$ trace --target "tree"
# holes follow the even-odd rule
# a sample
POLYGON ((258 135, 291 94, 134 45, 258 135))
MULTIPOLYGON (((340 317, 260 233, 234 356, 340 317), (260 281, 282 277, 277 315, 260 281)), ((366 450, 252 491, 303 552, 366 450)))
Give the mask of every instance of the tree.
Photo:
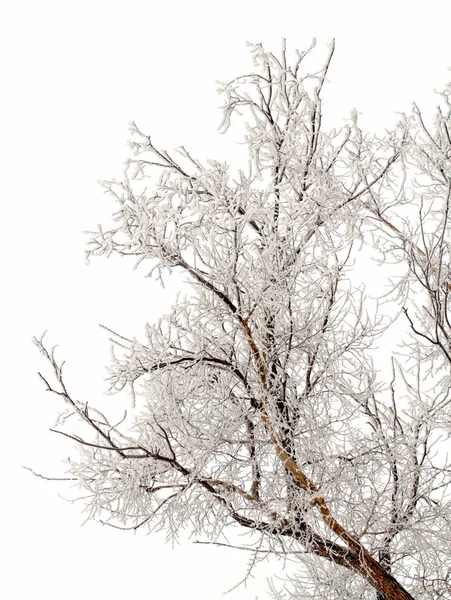
POLYGON ((34 340, 54 368, 55 385, 41 375, 49 391, 60 395, 68 407, 58 431, 80 445, 79 459, 70 461, 69 473, 87 489, 91 516, 125 528, 164 527, 174 534, 184 523, 216 544, 233 525, 251 532, 249 548, 295 556, 303 570, 291 582, 298 597, 402 600, 444 598, 451 590, 451 570, 447 565, 451 550, 450 463, 445 451, 450 429, 451 324, 448 315, 450 283, 449 203, 451 186, 450 87, 445 89, 432 134, 417 107, 382 137, 362 132, 356 112, 342 128, 325 132, 322 123, 322 93, 334 49, 333 42, 324 66, 312 75, 303 69, 315 44, 288 64, 285 42, 279 59, 258 45, 250 46, 256 70, 221 87, 225 97, 223 131, 240 109, 247 117, 246 141, 249 151, 249 169, 233 173, 228 164, 198 161, 182 146, 175 155, 157 147, 151 138, 131 123, 133 158, 128 159, 123 179, 103 184, 120 207, 114 216, 118 227, 90 234, 87 256, 121 254, 149 263, 152 275, 163 282, 167 272, 185 272, 193 293, 178 299, 168 315, 146 328, 143 342, 112 332, 111 392, 131 388, 136 415, 116 425, 97 409, 72 397, 63 377, 63 369, 42 338, 34 340), (353 276, 354 258, 371 251, 393 278, 390 290, 376 304, 353 276), (408 330, 392 362, 390 380, 376 365, 375 342, 402 318, 408 330), (90 431, 80 435, 67 427, 76 418, 90 431), (159 179, 148 192, 148 182, 157 172, 159 179))

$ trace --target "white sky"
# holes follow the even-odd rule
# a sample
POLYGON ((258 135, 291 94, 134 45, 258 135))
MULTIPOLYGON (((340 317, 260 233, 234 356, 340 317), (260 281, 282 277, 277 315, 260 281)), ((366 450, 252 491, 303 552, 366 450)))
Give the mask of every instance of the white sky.
MULTIPOLYGON (((68 364, 69 382, 75 395, 90 401, 102 395, 109 348, 106 334, 96 325, 101 322, 128 335, 140 335, 143 325, 166 309, 177 282, 165 292, 121 261, 96 260, 89 268, 84 265, 82 231, 108 219, 112 205, 96 183, 98 179, 121 176, 130 119, 154 136, 155 143, 169 149, 183 144, 200 158, 225 158, 228 153, 243 152, 216 132, 220 117, 215 81, 230 79, 249 70, 251 63, 244 41, 263 42, 266 47, 278 52, 283 35, 291 48, 305 48, 316 35, 319 53, 327 51, 326 44, 335 35, 336 53, 325 93, 327 118, 338 125, 354 106, 363 114, 364 125, 372 129, 392 126, 396 111, 408 110, 412 99, 431 112, 436 103, 432 88, 439 88, 450 78, 451 54, 451 4, 446 1, 411 2, 282 1, 132 1, 24 1, 4 2, 0 10, 2 173, 2 271, 4 284, 2 298, 2 368, 4 393, 1 503, 3 556, 0 595, 9 600, 39 599, 86 600, 217 599, 246 573, 246 553, 185 543, 172 550, 163 537, 126 534, 90 522, 82 527, 81 504, 72 505, 58 498, 57 491, 70 498, 71 490, 39 480, 19 467, 25 464, 50 476, 63 474, 61 459, 70 453, 72 446, 48 432, 57 415, 58 401, 45 393, 34 372, 48 368, 29 340, 46 329, 68 364)), ((247 590, 242 587, 225 597, 232 600, 264 598, 269 567, 261 567, 247 590)), ((112 404, 126 401, 113 396, 112 404)))

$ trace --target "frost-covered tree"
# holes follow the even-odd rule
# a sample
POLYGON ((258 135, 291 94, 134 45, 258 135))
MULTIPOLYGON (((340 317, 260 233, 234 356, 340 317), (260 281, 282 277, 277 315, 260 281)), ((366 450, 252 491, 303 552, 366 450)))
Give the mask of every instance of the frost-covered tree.
POLYGON ((450 464, 445 448, 451 428, 451 318, 448 312, 451 285, 449 209, 451 184, 450 87, 446 88, 433 132, 426 127, 418 108, 382 137, 362 132, 355 112, 341 128, 325 131, 322 125, 322 94, 334 48, 333 43, 323 68, 309 75, 303 66, 313 47, 288 62, 285 44, 279 58, 257 45, 250 46, 256 71, 224 85, 223 130, 227 130, 236 113, 245 116, 249 163, 241 172, 214 161, 201 162, 182 147, 174 154, 155 146, 152 138, 131 123, 131 150, 123 179, 103 184, 117 203, 116 227, 91 234, 87 256, 121 254, 145 262, 161 282, 169 272, 184 272, 192 292, 177 300, 168 315, 147 327, 141 340, 114 335, 110 380, 112 392, 128 386, 133 394, 134 418, 117 425, 94 407, 72 398, 53 351, 40 339, 35 341, 53 366, 56 384, 41 375, 49 390, 60 395, 68 407, 60 431, 78 442, 81 452, 69 464, 69 475, 85 487, 92 517, 126 528, 164 527, 174 535, 182 525, 215 544, 233 527, 250 531, 249 551, 283 552, 299 561, 299 574, 286 582, 289 593, 298 598, 407 600, 445 598, 451 593, 451 545, 450 464), (393 277, 381 303, 368 298, 353 272, 354 260, 370 252, 393 277), (395 321, 405 323, 406 333, 387 370, 379 368, 374 344, 395 321), (81 435, 69 425, 78 418, 91 432, 81 435))

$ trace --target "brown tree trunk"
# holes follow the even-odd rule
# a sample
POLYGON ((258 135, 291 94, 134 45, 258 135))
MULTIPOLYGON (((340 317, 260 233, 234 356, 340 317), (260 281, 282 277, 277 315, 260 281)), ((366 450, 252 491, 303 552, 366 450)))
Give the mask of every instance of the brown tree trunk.
POLYGON ((361 557, 359 561, 361 566, 360 572, 378 592, 378 599, 385 600, 415 600, 393 576, 384 569, 380 563, 367 554, 361 557))

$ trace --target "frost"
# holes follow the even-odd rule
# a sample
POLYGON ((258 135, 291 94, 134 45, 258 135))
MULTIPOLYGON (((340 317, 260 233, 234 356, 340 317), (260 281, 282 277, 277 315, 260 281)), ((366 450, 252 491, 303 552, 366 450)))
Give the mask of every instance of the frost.
POLYGON ((239 115, 245 118, 249 168, 235 174, 227 164, 195 158, 183 147, 172 153, 160 148, 132 122, 130 126, 132 158, 126 161, 122 179, 102 183, 115 203, 114 227, 89 233, 87 257, 117 254, 131 259, 131 266, 146 265, 148 276, 163 283, 168 274, 182 272, 191 285, 191 294, 177 302, 159 322, 147 325, 142 339, 128 338, 109 330, 112 343, 109 392, 132 391, 133 412, 111 420, 99 410, 72 397, 55 356, 40 339, 35 341, 52 365, 58 384, 44 383, 67 403, 56 430, 81 445, 79 457, 69 463, 70 476, 85 490, 88 515, 120 528, 164 528, 172 539, 184 528, 215 543, 225 539, 234 526, 250 532, 249 549, 295 557, 302 569, 284 585, 272 585, 272 596, 335 599, 377 597, 431 600, 450 592, 451 512, 450 463, 446 451, 451 423, 450 214, 451 187, 450 86, 444 89, 433 132, 427 129, 418 106, 383 138, 363 132, 355 109, 345 126, 326 132, 322 124, 322 96, 335 45, 331 44, 324 66, 309 74, 303 67, 315 44, 289 62, 285 42, 278 58, 258 44, 249 46, 256 70, 223 85, 223 130, 239 115), (379 261, 383 286, 375 298, 367 298, 353 266, 361 252, 379 261), (385 334, 404 324, 395 355, 385 334), (377 363, 388 358, 389 376, 377 363), (82 429, 72 432, 77 418, 82 429))

